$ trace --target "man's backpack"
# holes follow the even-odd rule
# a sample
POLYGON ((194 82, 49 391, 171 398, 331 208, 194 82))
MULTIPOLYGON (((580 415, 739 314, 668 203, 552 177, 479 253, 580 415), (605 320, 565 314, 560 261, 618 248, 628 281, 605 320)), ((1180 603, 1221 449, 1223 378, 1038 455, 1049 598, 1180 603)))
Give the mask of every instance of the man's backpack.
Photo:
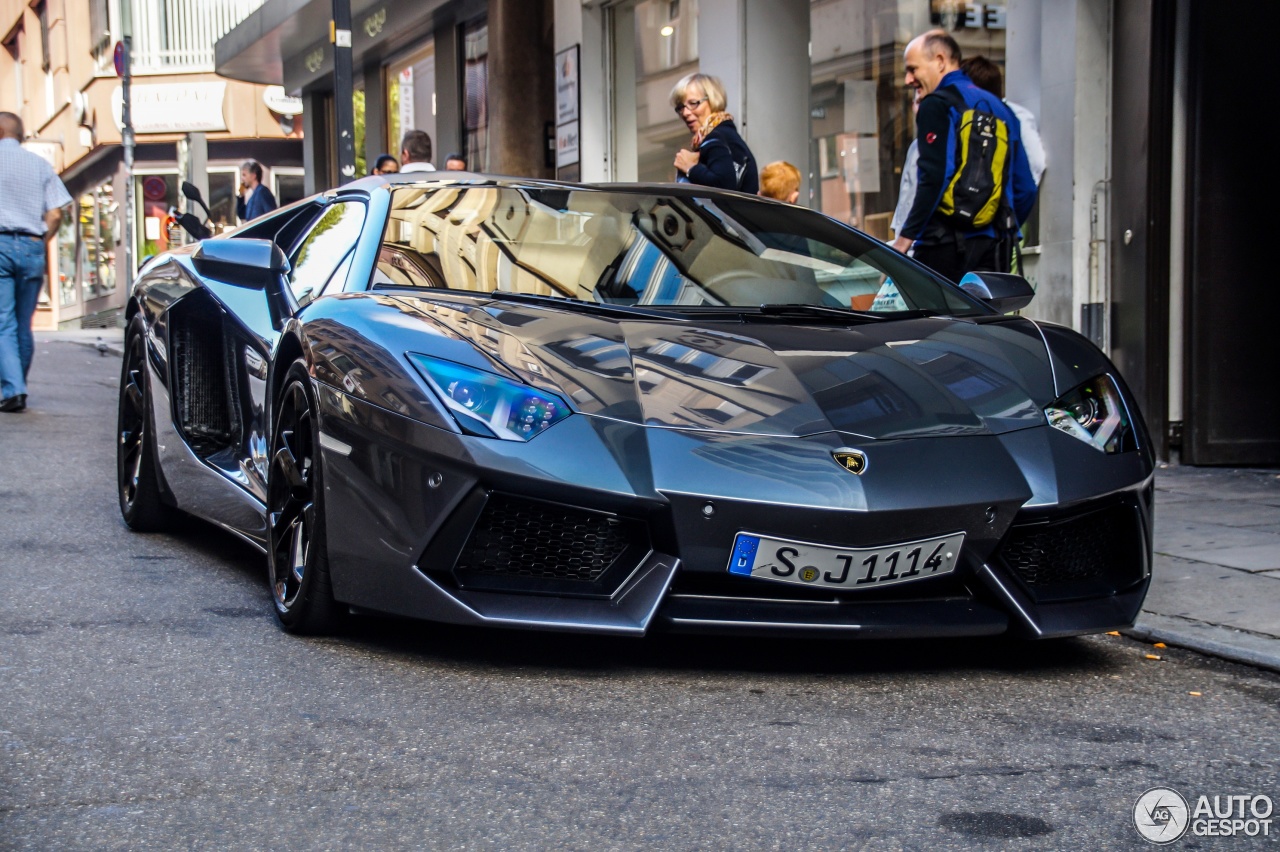
POLYGON ((957 125, 956 168, 952 179, 946 188, 937 212, 961 230, 982 228, 993 224, 999 229, 1010 229, 1013 220, 1008 211, 1011 205, 1005 193, 1012 163, 1008 123, 987 109, 969 106, 958 89, 952 85, 937 90, 936 94, 944 98, 961 115, 957 125))

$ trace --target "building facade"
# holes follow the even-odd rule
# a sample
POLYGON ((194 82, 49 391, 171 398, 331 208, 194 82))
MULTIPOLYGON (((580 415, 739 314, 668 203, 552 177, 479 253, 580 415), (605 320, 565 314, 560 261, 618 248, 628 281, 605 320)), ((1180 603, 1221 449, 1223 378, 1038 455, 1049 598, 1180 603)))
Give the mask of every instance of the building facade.
MULTIPOLYGON (((1277 310, 1277 289, 1249 270, 1261 260, 1252 235, 1264 221, 1254 166, 1237 137, 1221 131, 1252 111, 1243 86, 1228 84, 1224 62, 1237 18, 1185 0, 1014 0, 1004 3, 910 0, 352 0, 360 147, 366 158, 395 149, 399 132, 411 125, 432 131, 439 160, 448 149, 465 151, 474 170, 590 181, 671 180, 674 152, 689 140, 667 97, 675 81, 692 70, 715 74, 726 83, 730 111, 761 164, 781 158, 801 167, 803 202, 882 239, 888 239, 905 155, 915 133, 910 94, 903 84, 903 51, 910 38, 935 26, 953 33, 966 55, 983 54, 1005 68, 1007 97, 1034 112, 1049 157, 1036 210, 1024 229, 1023 271, 1038 290, 1028 316, 1078 328, 1112 356, 1139 398, 1159 456, 1203 464, 1280 464, 1280 397, 1270 391, 1269 365, 1280 363, 1280 340, 1268 327, 1277 310), (542 161, 550 138, 556 156, 542 161)), ((281 84, 307 103, 310 189, 335 184, 326 102, 332 58, 326 30, 331 0, 268 0, 263 8, 218 45, 218 71, 234 78, 281 84)), ((1260 65, 1260 52, 1235 50, 1232 64, 1260 65)), ((1262 79, 1262 68, 1236 79, 1262 79)))
MULTIPOLYGON (((401 137, 409 129, 424 130, 432 138, 434 163, 442 169, 448 153, 462 153, 470 170, 519 175, 552 176, 548 134, 554 109, 552 79, 552 2, 545 0, 352 0, 351 46, 354 75, 356 177, 367 174, 381 152, 399 157, 401 137)), ((334 47, 330 36, 331 0, 269 0, 216 43, 216 72, 228 79, 281 86, 304 102, 306 180, 308 192, 325 189, 339 183, 334 145, 334 47)))
POLYGON ((185 209, 179 181, 190 178, 203 190, 217 228, 233 225, 239 162, 254 157, 267 167, 267 180, 282 203, 303 196, 301 126, 297 103, 263 86, 225 80, 213 74, 213 42, 261 4, 255 0, 0 0, 0 108, 22 117, 27 135, 24 145, 47 159, 59 173, 76 203, 51 244, 48 282, 35 316, 36 327, 89 327, 115 324, 134 271, 126 267, 125 236, 127 181, 134 181, 134 265, 179 239, 168 215, 171 208, 185 209), (135 165, 131 179, 124 167, 121 129, 122 89, 114 64, 114 48, 123 36, 124 11, 132 12, 133 71, 131 109, 136 136, 135 165))
POLYGON ((760 164, 783 158, 801 167, 804 203, 887 240, 906 151, 915 133, 910 94, 904 87, 903 51, 910 38, 935 26, 953 33, 966 55, 983 54, 1005 68, 1006 96, 1034 112, 1049 157, 1036 210, 1025 228, 1023 270, 1038 292, 1026 315, 1079 329, 1112 356, 1138 397, 1159 456, 1197 464, 1280 464, 1280 402, 1270 370, 1280 362, 1280 338, 1269 329, 1280 309, 1280 290, 1251 270, 1263 267, 1256 232, 1267 219, 1258 185, 1267 168, 1250 152, 1248 116, 1258 111, 1240 80, 1265 79, 1260 51, 1233 49, 1240 17, 1185 0, 1010 0, 1003 4, 957 0, 555 0, 555 51, 580 55, 580 109, 572 127, 577 162, 559 169, 558 176, 591 181, 671 180, 673 152, 689 141, 667 98, 673 83, 690 70, 718 75, 726 84, 731 111, 760 164), (1226 76, 1243 62, 1248 71, 1226 76))

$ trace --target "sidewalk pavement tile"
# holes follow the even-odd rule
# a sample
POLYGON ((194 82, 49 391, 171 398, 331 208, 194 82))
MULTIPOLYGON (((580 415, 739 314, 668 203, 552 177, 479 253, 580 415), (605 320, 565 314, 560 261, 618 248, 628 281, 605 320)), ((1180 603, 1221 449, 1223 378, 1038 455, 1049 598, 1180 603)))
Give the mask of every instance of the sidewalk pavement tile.
POLYGON ((1280 588, 1276 587, 1273 578, 1256 575, 1230 568, 1157 555, 1153 571, 1154 579, 1143 607, 1144 615, 1149 612, 1257 633, 1280 639, 1280 588))
POLYGON ((1183 521, 1201 520, 1210 521, 1214 524, 1232 527, 1271 527, 1276 531, 1280 531, 1280 507, 1258 502, 1249 502, 1211 498, 1199 498, 1177 492, 1158 492, 1156 516, 1157 532, 1161 529, 1162 521, 1170 520, 1183 521))
POLYGON ((1187 550, 1211 553, 1217 549, 1270 545, 1280 550, 1280 533, 1264 528, 1229 526, 1217 520, 1229 507, 1220 512, 1212 511, 1222 504, 1215 504, 1210 511, 1198 513, 1195 519, 1187 517, 1173 517, 1171 512, 1163 512, 1157 506, 1154 531, 1157 550, 1175 555, 1185 555, 1181 551, 1187 550))

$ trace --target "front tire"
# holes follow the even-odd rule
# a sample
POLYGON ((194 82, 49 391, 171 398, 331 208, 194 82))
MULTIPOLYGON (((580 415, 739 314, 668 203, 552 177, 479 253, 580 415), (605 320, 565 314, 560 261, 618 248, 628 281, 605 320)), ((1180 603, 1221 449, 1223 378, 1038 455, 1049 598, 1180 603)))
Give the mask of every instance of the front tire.
POLYGON ((117 476, 119 505, 124 522, 133 530, 141 532, 163 531, 172 527, 178 511, 163 501, 154 446, 152 409, 147 372, 145 325, 141 315, 135 315, 128 327, 121 374, 117 432, 117 476))
POLYGON ((319 450, 319 423, 314 391, 304 361, 298 360, 289 369, 277 404, 267 488, 270 531, 268 554, 269 582, 274 611, 283 630, 300 634, 322 634, 334 631, 340 624, 342 611, 333 596, 328 563, 323 503, 323 484, 319 450))

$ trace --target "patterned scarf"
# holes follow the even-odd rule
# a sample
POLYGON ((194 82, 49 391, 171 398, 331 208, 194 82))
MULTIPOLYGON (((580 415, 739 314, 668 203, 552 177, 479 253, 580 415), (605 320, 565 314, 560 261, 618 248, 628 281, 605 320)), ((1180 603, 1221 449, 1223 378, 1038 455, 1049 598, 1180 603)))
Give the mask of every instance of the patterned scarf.
POLYGON ((726 121, 733 121, 732 115, 724 111, 711 113, 692 138, 692 150, 696 152, 698 150, 701 143, 718 125, 726 121))

